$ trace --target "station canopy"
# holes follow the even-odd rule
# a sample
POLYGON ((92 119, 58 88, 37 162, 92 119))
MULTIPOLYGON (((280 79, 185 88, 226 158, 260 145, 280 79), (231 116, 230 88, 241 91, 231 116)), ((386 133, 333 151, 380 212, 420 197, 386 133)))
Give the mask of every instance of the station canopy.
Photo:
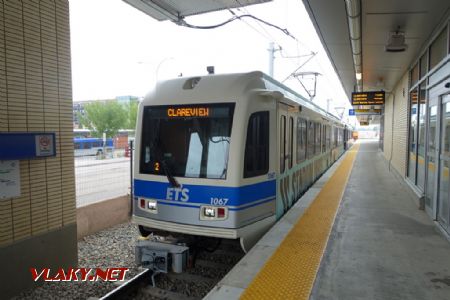
POLYGON ((361 60, 362 91, 372 91, 383 90, 391 92, 404 74, 419 56, 430 38, 436 35, 440 29, 439 24, 443 22, 450 9, 449 0, 382 0, 372 1, 350 0, 341 1, 331 0, 302 0, 316 30, 349 98, 357 85, 356 73, 352 49, 349 22, 356 33, 353 39, 358 41, 359 47, 354 55, 359 55, 361 60), (393 52, 387 50, 390 35, 397 31, 403 34, 406 47, 393 52), (359 8, 355 17, 350 17, 345 4, 359 8))
MULTIPOLYGON (((384 91, 388 93, 393 91, 398 83, 405 74, 424 52, 429 41, 438 34, 442 27, 450 10, 450 0, 378 0, 374 1, 352 0, 302 0, 321 41, 349 99, 352 99, 352 92, 359 92, 384 91)), ((371 124, 380 123, 380 117, 370 116, 371 124)), ((368 121, 368 116, 358 116, 359 121, 368 121)))
POLYGON ((273 1, 271 0, 242 0, 238 1, 234 0, 185 0, 181 1, 173 0, 122 0, 125 2, 155 19, 159 21, 171 20, 176 22, 185 17, 210 12, 257 4, 273 1))

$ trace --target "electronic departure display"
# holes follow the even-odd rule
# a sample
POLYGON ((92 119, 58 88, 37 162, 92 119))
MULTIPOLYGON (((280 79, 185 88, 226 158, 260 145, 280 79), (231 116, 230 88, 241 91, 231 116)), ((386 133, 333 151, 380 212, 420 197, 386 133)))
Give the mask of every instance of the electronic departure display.
POLYGON ((353 92, 352 95, 352 105, 384 105, 385 101, 385 92, 383 91, 373 91, 369 92, 353 92))

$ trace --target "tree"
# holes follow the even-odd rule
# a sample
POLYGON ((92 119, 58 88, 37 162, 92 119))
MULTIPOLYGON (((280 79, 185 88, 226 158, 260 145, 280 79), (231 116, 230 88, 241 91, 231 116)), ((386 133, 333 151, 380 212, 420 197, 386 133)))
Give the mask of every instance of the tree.
POLYGON ((101 138, 105 132, 107 138, 111 138, 115 136, 119 130, 125 128, 127 124, 128 117, 126 109, 116 101, 108 101, 104 102, 95 102, 89 103, 84 106, 84 114, 78 114, 81 124, 90 129, 93 136, 101 138))
POLYGON ((127 129, 135 130, 136 126, 136 124, 138 109, 139 102, 137 101, 130 101, 128 105, 126 107, 128 116, 128 120, 126 128, 127 129))

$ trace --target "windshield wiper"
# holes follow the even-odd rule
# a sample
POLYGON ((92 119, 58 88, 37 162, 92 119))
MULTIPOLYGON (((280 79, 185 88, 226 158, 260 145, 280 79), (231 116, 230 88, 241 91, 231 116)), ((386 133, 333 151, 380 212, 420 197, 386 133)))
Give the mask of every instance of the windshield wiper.
POLYGON ((153 153, 155 154, 156 160, 160 162, 162 166, 163 171, 172 187, 178 188, 181 186, 174 176, 173 176, 169 167, 164 157, 163 152, 160 148, 152 144, 151 148, 153 153))
POLYGON ((169 182, 172 187, 179 188, 180 186, 180 185, 176 178, 171 174, 170 169, 167 164, 164 158, 163 158, 160 160, 163 168, 163 170, 169 182))
POLYGON ((160 128, 160 122, 157 122, 156 126, 152 127, 153 131, 153 136, 157 135, 158 139, 153 139, 150 146, 151 150, 150 151, 155 154, 156 159, 161 163, 162 167, 163 170, 171 186, 177 188, 181 187, 181 186, 176 179, 171 173, 171 171, 167 164, 165 157, 164 157, 162 149, 160 147, 161 143, 160 138, 161 138, 159 134, 160 128))
POLYGON ((222 173, 220 177, 220 179, 225 179, 226 178, 227 170, 227 164, 223 169, 222 173))

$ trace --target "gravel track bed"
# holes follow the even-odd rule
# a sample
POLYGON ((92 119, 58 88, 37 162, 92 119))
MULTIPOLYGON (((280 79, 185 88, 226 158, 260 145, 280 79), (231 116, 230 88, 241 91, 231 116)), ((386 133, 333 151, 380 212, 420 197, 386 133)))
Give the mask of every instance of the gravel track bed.
POLYGON ((205 296, 212 288, 211 284, 204 282, 188 282, 181 280, 173 280, 162 274, 161 275, 156 282, 156 286, 162 289, 183 294, 187 296, 201 298, 205 296))
MULTIPOLYGON (((160 274, 156 276, 156 286, 161 289, 176 293, 182 294, 186 296, 201 299, 219 282, 244 255, 239 246, 234 246, 232 252, 228 246, 222 247, 222 246, 217 250, 223 253, 225 247, 234 256, 230 257, 227 257, 223 254, 212 253, 208 252, 199 252, 197 258, 221 264, 219 268, 212 266, 197 265, 193 268, 186 270, 187 275, 188 274, 196 275, 199 280, 197 281, 179 279, 169 274, 160 274)), ((139 291, 135 299, 160 299, 158 298, 149 297, 144 291, 139 291)))
MULTIPOLYGON (((136 224, 125 223, 88 236, 78 242, 78 266, 84 268, 92 268, 125 267, 130 269, 126 274, 126 279, 130 279, 141 272, 134 260, 134 246, 139 235, 136 224)), ((226 242, 228 243, 219 246, 217 253, 199 252, 197 258, 221 264, 220 268, 206 265, 200 265, 186 271, 187 273, 200 276, 208 280, 197 282, 174 279, 165 274, 156 275, 156 286, 161 289, 183 294, 192 297, 200 298, 206 295, 220 279, 224 277, 244 254, 240 249, 238 242, 226 242)), ((25 292, 13 299, 17 300, 22 299, 26 300, 33 299, 77 299, 84 300, 90 297, 101 297, 118 286, 112 282, 105 282, 101 280, 93 282, 46 282, 41 286, 31 291, 25 292)), ((137 299, 156 299, 148 295, 139 292, 131 296, 137 299)))
POLYGON ((191 274, 202 276, 206 278, 216 279, 217 278, 222 278, 230 271, 227 269, 220 269, 212 268, 201 266, 197 266, 194 268, 187 271, 191 274))
MULTIPOLYGON (((137 274, 139 270, 134 261, 134 245, 139 234, 135 224, 125 223, 120 225, 110 228, 84 238, 78 241, 78 266, 87 268, 127 267, 130 271, 126 273, 126 279, 130 279, 137 274)), ((17 300, 22 299, 26 300, 31 299, 59 299, 86 299, 90 297, 101 297, 117 286, 112 282, 105 282, 100 280, 95 282, 45 282, 42 286, 13 298, 17 300)))

